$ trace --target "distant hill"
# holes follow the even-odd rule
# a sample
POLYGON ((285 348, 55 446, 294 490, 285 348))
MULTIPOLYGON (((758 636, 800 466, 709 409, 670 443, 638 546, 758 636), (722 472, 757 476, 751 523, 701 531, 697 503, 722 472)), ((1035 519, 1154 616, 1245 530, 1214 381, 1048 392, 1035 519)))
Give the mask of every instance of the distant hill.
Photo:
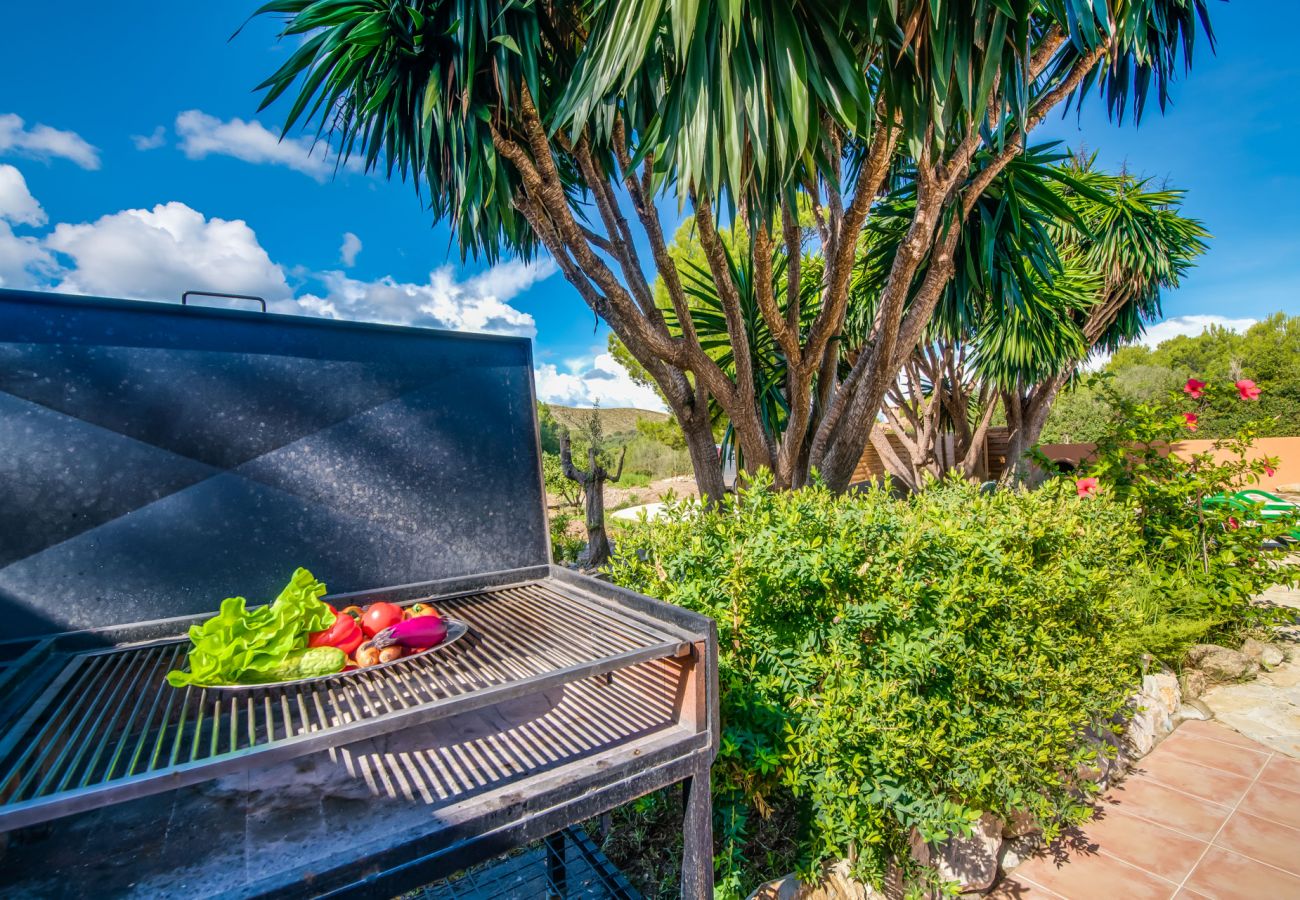
MULTIPOLYGON (((666 413, 634 408, 601 408, 597 411, 604 434, 611 435, 635 432, 637 419, 647 419, 660 422, 671 417, 666 413)), ((571 429, 579 427, 586 422, 593 410, 589 408, 578 408, 547 404, 555 417, 560 423, 571 429)))

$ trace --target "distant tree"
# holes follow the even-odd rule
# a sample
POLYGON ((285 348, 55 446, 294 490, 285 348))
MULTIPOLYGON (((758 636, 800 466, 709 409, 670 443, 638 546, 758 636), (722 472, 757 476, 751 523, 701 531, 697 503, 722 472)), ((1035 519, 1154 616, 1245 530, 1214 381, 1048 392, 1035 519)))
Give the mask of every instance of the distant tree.
POLYGON ((569 430, 564 428, 560 437, 561 446, 560 455, 565 476, 582 487, 588 541, 586 550, 579 556, 578 562, 585 567, 597 567, 607 562, 611 552, 605 525, 604 502, 604 486, 606 481, 618 482, 622 476, 626 447, 621 448, 616 470, 611 473, 605 466, 603 432, 598 412, 593 410, 582 429, 587 445, 587 469, 574 465, 569 430))
MULTIPOLYGON (((1156 401, 1191 377, 1220 384, 1248 377, 1260 386, 1262 393, 1258 402, 1247 405, 1235 402, 1228 392, 1201 414, 1196 432, 1188 437, 1215 438, 1231 436, 1249 419, 1266 422, 1262 435, 1300 435, 1300 316, 1288 316, 1279 311, 1240 334, 1215 325, 1196 336, 1180 335, 1162 342, 1154 349, 1138 346, 1119 348, 1102 369, 1114 376, 1111 387, 1127 400, 1146 402, 1156 401)), ((1065 393, 1055 408, 1043 433, 1044 442, 1091 441, 1101 434, 1103 400, 1083 384, 1065 393)))
POLYGON ((675 450, 682 450, 686 448, 685 437, 675 419, 658 420, 646 418, 639 418, 636 423, 637 432, 648 439, 664 445, 675 450))
POLYGON ((563 426, 556 418, 550 407, 543 403, 538 403, 538 415, 541 449, 543 453, 558 454, 560 447, 560 434, 563 426))

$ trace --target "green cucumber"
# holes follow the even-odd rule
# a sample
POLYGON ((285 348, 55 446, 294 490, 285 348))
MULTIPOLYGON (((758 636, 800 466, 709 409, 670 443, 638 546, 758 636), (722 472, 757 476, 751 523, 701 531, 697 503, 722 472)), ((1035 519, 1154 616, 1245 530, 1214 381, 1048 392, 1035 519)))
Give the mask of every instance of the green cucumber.
POLYGON ((259 682, 273 682, 298 680, 317 677, 336 673, 342 670, 346 663, 346 654, 339 648, 326 646, 303 650, 292 654, 277 666, 260 674, 259 682))

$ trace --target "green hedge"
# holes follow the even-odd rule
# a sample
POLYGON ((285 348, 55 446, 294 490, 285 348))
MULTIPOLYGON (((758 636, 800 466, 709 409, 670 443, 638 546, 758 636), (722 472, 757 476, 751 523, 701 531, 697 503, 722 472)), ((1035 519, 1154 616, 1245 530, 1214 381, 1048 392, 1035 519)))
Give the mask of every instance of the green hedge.
POLYGON ((931 840, 966 831, 982 812, 1028 811, 1050 828, 1086 815, 1073 775, 1089 753, 1079 740, 1082 729, 1117 712, 1134 683, 1131 590, 1144 579, 1141 544, 1130 511, 1118 503, 1079 499, 1071 483, 1057 482, 1037 491, 981 494, 969 484, 944 484, 902 501, 878 490, 838 497, 821 488, 774 494, 759 484, 719 509, 679 508, 669 519, 626 531, 612 576, 621 584, 707 614, 719 623, 724 738, 714 771, 720 895, 739 895, 794 861, 807 871, 826 858, 856 857, 859 874, 880 882, 891 859, 907 860, 909 835, 931 840), (775 807, 797 834, 798 860, 772 860, 751 841, 756 821, 775 807))

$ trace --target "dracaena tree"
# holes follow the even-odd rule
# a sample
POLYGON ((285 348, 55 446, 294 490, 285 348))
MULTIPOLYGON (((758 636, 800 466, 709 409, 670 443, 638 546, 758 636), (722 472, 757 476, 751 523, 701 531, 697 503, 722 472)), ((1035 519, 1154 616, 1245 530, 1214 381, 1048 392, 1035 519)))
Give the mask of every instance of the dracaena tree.
MULTIPOLYGON (((1025 454, 1038 440, 1055 397, 1094 349, 1111 350, 1140 336, 1147 322, 1159 316, 1161 291, 1175 286, 1205 248, 1203 225, 1181 213, 1182 191, 1153 187, 1125 172, 1114 174, 1097 169, 1095 156, 1068 159, 1046 147, 1031 151, 1002 171, 964 221, 955 254, 962 261, 941 297, 926 334, 887 393, 882 413, 893 429, 892 441, 875 432, 871 441, 891 472, 911 487, 924 476, 954 469, 967 476, 975 474, 993 414, 1001 408, 1010 429, 1009 470, 1016 478, 1026 473, 1025 454), (951 441, 951 452, 939 453, 941 436, 951 441)), ((871 250, 863 258, 866 301, 850 308, 849 325, 872 314, 874 294, 881 289, 883 262, 891 258, 910 214, 912 199, 907 193, 882 204, 869 229, 871 250)))
POLYGON ((750 466, 771 468, 777 488, 800 484, 813 465, 833 488, 847 485, 889 385, 921 337, 953 269, 957 227, 1052 109, 1098 90, 1115 115, 1139 114, 1151 96, 1163 105, 1176 72, 1188 62, 1196 34, 1209 31, 1205 0, 755 0, 725 3, 705 0, 273 0, 261 13, 286 16, 283 34, 301 44, 265 84, 264 106, 288 94, 287 130, 309 122, 369 167, 414 182, 435 216, 454 225, 463 254, 551 254, 564 276, 656 382, 683 428, 702 493, 719 496, 723 482, 710 425, 710 401, 723 411, 750 466), (859 240, 880 193, 902 171, 914 183, 916 200, 861 353, 850 367, 840 366, 840 343, 859 240), (764 427, 741 302, 719 230, 731 220, 747 224, 755 276, 755 304, 788 366, 784 430, 764 427), (729 372, 700 344, 683 275, 669 254, 659 204, 690 207, 720 301, 735 365, 729 372), (797 290, 783 310, 767 270, 775 247, 786 247, 788 284, 800 285, 798 207, 810 207, 824 261, 816 317, 806 328, 797 290), (653 295, 654 276, 662 278, 679 328, 674 329, 653 295))
POLYGON ((1067 345, 1050 357, 1050 365, 1014 377, 1003 371, 1000 380, 1010 433, 1008 461, 1020 466, 1026 454, 1038 441, 1057 395, 1076 374, 1084 356, 1098 349, 1109 352, 1141 336, 1147 323, 1160 319, 1162 291, 1176 287, 1207 246, 1208 233, 1201 222, 1182 214, 1183 190, 1155 186, 1124 172, 1113 174, 1097 169, 1094 157, 1074 161, 1071 182, 1064 187, 1063 198, 1074 214, 1051 221, 1052 240, 1069 264, 1090 274, 1097 286, 1082 301, 1064 304, 1061 312, 1082 353, 1067 345))

